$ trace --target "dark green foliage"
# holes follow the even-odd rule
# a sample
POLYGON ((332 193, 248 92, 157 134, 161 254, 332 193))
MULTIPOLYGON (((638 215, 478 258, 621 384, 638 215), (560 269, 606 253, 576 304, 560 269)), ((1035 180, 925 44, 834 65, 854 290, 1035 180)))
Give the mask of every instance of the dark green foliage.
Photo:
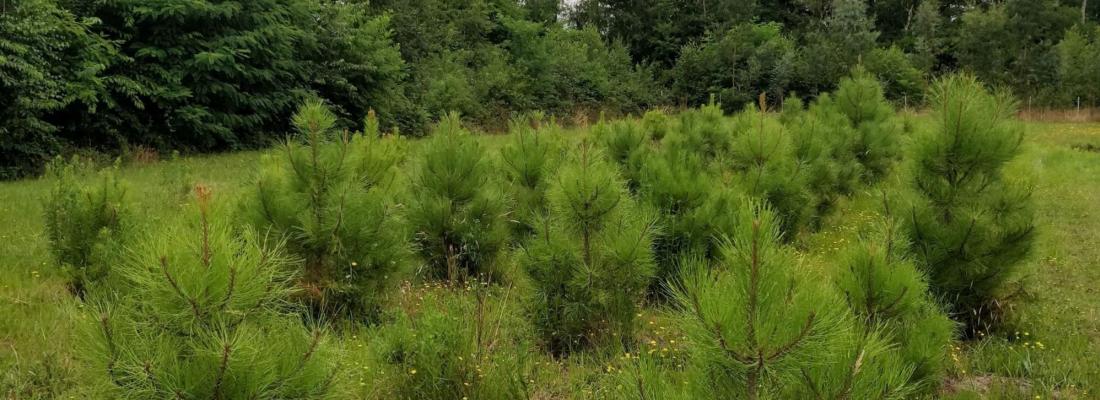
POLYGON ((105 116, 92 125, 66 127, 76 135, 157 146, 203 150, 236 149, 266 144, 286 130, 295 107, 312 92, 331 99, 347 121, 364 115, 368 106, 379 109, 386 125, 393 123, 392 113, 403 107, 399 85, 403 75, 403 64, 389 36, 386 18, 368 18, 361 7, 306 0, 268 0, 244 2, 216 1, 208 3, 150 2, 129 0, 105 2, 77 0, 68 2, 70 8, 103 21, 94 31, 120 44, 120 57, 112 62, 104 75, 129 79, 134 85, 106 90, 98 99, 105 116))
POLYGON ((954 336, 954 324, 931 298, 925 278, 918 267, 907 256, 909 243, 900 235, 899 229, 887 210, 887 216, 868 234, 861 236, 859 243, 848 248, 840 257, 839 267, 834 278, 848 305, 867 331, 880 330, 886 340, 898 348, 901 358, 914 369, 910 380, 914 387, 929 392, 936 389, 946 370, 948 349, 954 336))
POLYGON ((813 31, 807 32, 798 74, 805 82, 807 92, 814 93, 831 90, 864 57, 875 48, 879 34, 875 29, 874 20, 867 15, 867 3, 863 0, 826 0, 819 3, 830 4, 828 16, 813 22, 813 31))
POLYGON ((670 72, 673 77, 673 99, 690 104, 705 104, 713 95, 729 111, 736 111, 748 103, 752 103, 760 93, 766 93, 775 99, 780 99, 794 74, 796 53, 794 42, 782 34, 780 25, 774 23, 738 25, 720 34, 712 34, 699 44, 693 44, 684 47, 674 69, 670 72))
POLYGON ((887 174, 900 155, 902 127, 895 115, 893 107, 886 101, 881 84, 876 79, 861 68, 855 68, 851 77, 842 79, 838 88, 832 97, 823 97, 818 100, 822 107, 832 107, 847 118, 854 135, 852 139, 846 143, 847 149, 862 167, 860 178, 866 182, 875 182, 887 174))
POLYGON ((49 166, 49 177, 54 180, 54 185, 45 203, 45 217, 46 233, 54 259, 64 270, 70 292, 83 297, 87 290, 105 281, 112 267, 121 256, 124 247, 135 234, 134 216, 126 185, 117 177, 114 169, 105 169, 96 173, 88 172, 90 168, 78 159, 68 163, 58 158, 49 166))
POLYGON ((665 66, 671 66, 684 46, 703 37, 708 32, 721 32, 736 24, 752 21, 758 10, 756 0, 715 1, 700 4, 681 0, 660 0, 641 2, 618 0, 585 0, 574 3, 574 18, 579 25, 595 27, 606 34, 608 40, 624 42, 635 60, 665 66))
POLYGON ((294 118, 303 141, 289 140, 277 153, 266 158, 257 182, 240 206, 242 218, 258 230, 287 238, 288 251, 304 259, 301 285, 306 289, 303 297, 313 310, 367 320, 377 314, 381 301, 407 256, 404 228, 394 215, 393 184, 399 153, 392 138, 379 138, 377 122, 371 114, 367 117, 366 132, 340 135, 332 129, 337 118, 323 105, 314 101, 304 104, 294 118))
POLYGON ((209 192, 199 188, 198 213, 189 208, 184 222, 168 225, 133 248, 132 258, 117 267, 122 280, 117 293, 101 293, 97 298, 102 301, 86 319, 89 331, 85 356, 104 372, 114 391, 112 398, 140 399, 157 398, 201 399, 222 398, 272 398, 305 399, 323 398, 329 391, 335 371, 336 357, 321 328, 304 328, 299 317, 285 312, 285 298, 290 294, 293 278, 285 257, 278 251, 279 242, 250 230, 239 233, 210 211, 209 192))
POLYGON ((632 337, 637 309, 654 274, 652 246, 654 222, 642 212, 629 196, 624 184, 613 166, 607 164, 586 144, 582 144, 578 159, 563 165, 549 191, 550 213, 540 224, 536 235, 523 247, 519 262, 530 276, 535 291, 531 297, 531 314, 546 346, 555 354, 568 353, 590 345, 610 342, 620 344, 632 337))
POLYGON ((502 165, 508 181, 513 204, 513 208, 509 221, 512 225, 514 234, 518 239, 522 239, 534 232, 537 220, 547 212, 546 192, 550 182, 550 177, 557 169, 563 148, 558 137, 559 129, 552 121, 544 127, 540 116, 529 120, 522 118, 514 119, 511 125, 512 142, 501 149, 502 165))
POLYGON ((833 289, 797 263, 793 252, 779 244, 779 221, 768 209, 749 205, 740 207, 738 227, 723 251, 723 256, 713 265, 693 260, 687 264, 682 285, 676 291, 675 300, 683 314, 679 323, 686 336, 689 359, 680 398, 722 399, 729 398, 902 398, 906 393, 904 384, 908 371, 876 334, 862 334, 852 329, 853 320, 844 313, 843 301, 833 289))
POLYGON ((1059 72, 1064 93, 1066 104, 1077 105, 1078 99, 1081 106, 1092 106, 1100 104, 1100 85, 1095 84, 1100 81, 1100 27, 1091 33, 1081 27, 1076 27, 1067 31, 1065 37, 1057 47, 1060 63, 1059 72))
POLYGON ((83 20, 60 8, 50 0, 21 0, 7 3, 0 9, 0 179, 11 179, 40 172, 43 165, 63 148, 65 143, 57 137, 58 127, 49 119, 50 114, 68 106, 94 109, 95 95, 110 82, 101 78, 100 73, 115 55, 112 45, 87 31, 93 22, 83 20))
POLYGON ((471 281, 464 292, 454 288, 406 288, 406 301, 393 324, 381 327, 370 344, 369 380, 366 398, 424 400, 442 399, 503 400, 527 398, 529 389, 525 378, 530 348, 524 340, 512 334, 520 328, 528 328, 514 306, 508 303, 508 298, 485 282, 471 281))
POLYGON ((405 93, 406 65, 397 46, 393 42, 389 16, 373 17, 368 14, 367 4, 317 1, 319 22, 315 27, 316 42, 311 54, 308 81, 309 88, 335 106, 335 111, 341 118, 341 127, 350 127, 371 110, 375 111, 382 126, 387 130, 398 126, 402 131, 415 132, 425 122, 405 93))
POLYGON ((970 334, 996 324, 1002 300, 1007 296, 1022 260, 1029 254, 1034 237, 1031 187, 1006 173, 1005 166, 1019 154, 1024 131, 1011 119, 1015 111, 1013 100, 1003 93, 992 94, 971 76, 949 76, 938 82, 932 94, 933 113, 931 130, 916 138, 911 156, 912 171, 909 183, 916 195, 913 206, 905 220, 916 259, 928 274, 932 291, 949 304, 954 317, 965 324, 970 334))
POLYGON ((958 61, 960 69, 974 74, 986 84, 1011 87, 1017 95, 1028 98, 1049 97, 1053 82, 1057 81, 1058 63, 1057 53, 1054 47, 1078 17, 1074 9, 1054 0, 1009 0, 986 7, 971 7, 961 16, 959 28, 954 41, 953 54, 958 61))
POLYGON ((418 251, 426 263, 424 275, 434 278, 444 278, 454 281, 467 277, 492 276, 500 272, 496 261, 508 238, 508 230, 505 219, 506 207, 502 191, 492 176, 495 168, 477 140, 462 128, 457 114, 449 114, 435 128, 430 139, 423 145, 418 172, 413 181, 412 198, 409 206, 408 217, 418 251))

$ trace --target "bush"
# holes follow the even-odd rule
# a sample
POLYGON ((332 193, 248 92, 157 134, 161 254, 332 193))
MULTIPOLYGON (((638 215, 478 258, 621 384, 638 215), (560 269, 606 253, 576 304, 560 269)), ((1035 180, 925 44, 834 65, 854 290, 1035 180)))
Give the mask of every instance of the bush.
POLYGON ((654 273, 652 246, 653 222, 638 210, 613 167, 603 162, 595 152, 585 143, 577 160, 563 167, 549 193, 550 213, 540 224, 536 234, 522 250, 519 262, 530 275, 534 288, 531 314, 546 346, 555 354, 562 354, 613 338, 627 340, 632 337, 637 308, 654 273))
POLYGON ((1019 154, 1024 131, 1013 120, 1015 106, 1009 95, 989 93, 973 76, 958 75, 944 78, 936 83, 931 99, 933 106, 932 129, 916 138, 911 156, 912 172, 908 182, 915 194, 910 218, 906 219, 907 234, 912 238, 912 249, 918 261, 928 274, 932 291, 950 304, 953 316, 965 324, 968 335, 996 324, 1002 301, 1008 294, 1017 269, 1030 252, 1034 238, 1033 209, 1030 186, 1006 176, 1005 166, 1019 154))
POLYGON ((494 278, 500 273, 496 261, 508 238, 508 231, 505 223, 506 203, 497 182, 492 180, 493 166, 478 141, 462 128, 458 115, 452 113, 439 122, 427 143, 423 144, 419 171, 413 181, 413 195, 408 214, 418 251, 426 263, 426 276, 434 278, 446 278, 452 281, 485 275, 494 278))
POLYGON ((48 0, 22 0, 4 5, 0 11, 0 179, 11 179, 39 173, 44 165, 68 144, 58 136, 58 129, 50 115, 66 107, 94 109, 94 104, 107 82, 99 75, 116 54, 116 50, 109 42, 89 32, 92 22, 77 17, 48 0))
MULTIPOLYGON (((906 394, 904 380, 908 372, 880 337, 873 333, 865 334, 853 329, 854 320, 846 314, 841 297, 808 270, 799 266, 792 251, 779 245, 779 220, 769 209, 748 204, 738 211, 740 223, 719 260, 712 264, 697 259, 686 261, 683 282, 677 287, 674 298, 682 314, 678 323, 686 338, 685 346, 689 356, 682 388, 677 390, 682 398, 900 398, 906 394)), ((656 382, 657 387, 670 384, 656 382)), ((639 382, 639 388, 650 383, 639 382)))
POLYGON ((817 102, 823 107, 829 107, 846 116, 850 126, 855 134, 847 149, 858 162, 862 168, 860 176, 864 182, 874 182, 885 176, 900 155, 902 128, 894 113, 892 106, 886 101, 881 84, 863 69, 857 66, 851 76, 841 80, 838 88, 831 97, 822 97, 817 102))
POLYGON ((512 121, 511 128, 512 142, 501 149, 502 166, 508 182, 513 203, 513 208, 510 219, 515 239, 524 239, 535 231, 536 220, 547 212, 546 192, 550 182, 550 177, 556 170, 561 157, 562 148, 559 137, 559 128, 552 122, 546 126, 533 127, 532 124, 542 125, 541 117, 536 117, 530 120, 519 118, 512 121))
POLYGON ((117 176, 114 168, 102 170, 93 175, 87 171, 90 167, 75 158, 69 164, 58 158, 49 166, 49 176, 55 182, 45 203, 45 225, 51 253, 58 264, 64 269, 68 287, 71 292, 83 298, 87 290, 106 280, 111 269, 134 234, 135 229, 132 209, 126 186, 117 176))
POLYGON ((254 228, 285 237, 290 252, 304 259, 301 285, 305 288, 304 299, 314 311, 328 314, 370 319, 379 312, 380 303, 408 254, 402 225, 395 215, 393 181, 399 153, 393 140, 379 137, 377 122, 371 113, 366 119, 366 132, 339 136, 333 131, 334 115, 317 100, 303 105, 293 119, 304 140, 303 145, 289 140, 278 153, 265 159, 258 180, 241 204, 242 218, 254 228))
POLYGON ((284 311, 292 279, 286 259, 278 249, 279 243, 249 230, 239 233, 210 211, 209 191, 200 186, 197 215, 189 211, 186 223, 174 224, 145 239, 132 251, 133 256, 117 268, 124 281, 118 293, 102 293, 89 324, 88 358, 105 371, 118 398, 138 399, 157 398, 321 398, 329 391, 335 371, 333 351, 320 328, 304 328, 299 317, 284 311))
POLYGON ((362 379, 370 382, 364 398, 425 400, 440 399, 498 400, 527 398, 529 391, 526 378, 529 350, 522 337, 515 337, 515 332, 527 327, 517 309, 497 290, 486 282, 469 281, 467 288, 406 288, 402 310, 395 316, 396 320, 375 332, 370 343, 367 368, 362 379))

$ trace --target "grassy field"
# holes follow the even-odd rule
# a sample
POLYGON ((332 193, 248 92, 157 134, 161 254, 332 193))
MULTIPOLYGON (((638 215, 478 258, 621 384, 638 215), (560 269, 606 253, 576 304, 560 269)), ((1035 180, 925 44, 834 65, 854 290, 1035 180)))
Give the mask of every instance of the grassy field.
MULTIPOLYGON (((1100 293, 1095 282, 1100 282, 1100 150, 1100 124, 1068 123, 1028 123, 1027 150, 1013 168, 1032 174, 1036 185, 1037 219, 1040 233, 1037 248, 1024 269, 1030 277, 1029 300, 1019 306, 1011 329, 979 341, 957 344, 953 372, 941 391, 946 398, 1100 398, 1100 293)), ((0 183, 0 398, 18 399, 93 398, 94 389, 86 383, 97 379, 99 372, 84 368, 78 357, 79 335, 75 332, 82 305, 68 293, 48 253, 42 219, 42 201, 51 186, 45 179, 0 183)), ((168 220, 186 199, 184 181, 200 180, 227 197, 239 191, 252 177, 260 152, 247 152, 126 166, 120 176, 128 182, 139 214, 147 225, 168 220)), ((823 230, 803 240, 802 249, 807 257, 825 257, 837 244, 854 239, 855 226, 870 219, 874 196, 867 193, 844 202, 838 213, 830 216, 823 230)), ((570 360, 568 364, 545 368, 546 382, 535 385, 542 398, 557 398, 570 391, 582 397, 599 397, 573 387, 578 375, 594 375, 603 370, 595 361, 570 360)), ((494 149, 504 139, 498 135, 484 137, 494 149)), ((363 340, 348 337, 344 344, 353 351, 363 340)))

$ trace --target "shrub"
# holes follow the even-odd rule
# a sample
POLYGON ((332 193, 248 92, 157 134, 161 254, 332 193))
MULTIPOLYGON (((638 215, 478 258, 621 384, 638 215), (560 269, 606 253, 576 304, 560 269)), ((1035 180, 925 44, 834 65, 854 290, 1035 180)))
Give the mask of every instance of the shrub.
POLYGON ((519 262, 530 275, 534 289, 531 314, 546 346, 556 354, 561 354, 612 338, 631 338, 638 305, 654 273, 652 246, 653 224, 649 218, 641 214, 628 194, 621 179, 612 167, 601 161, 598 155, 585 143, 577 160, 562 167, 549 191, 550 214, 541 222, 536 234, 523 249, 519 262))
POLYGON ((937 83, 930 97, 933 105, 932 129, 916 138, 911 156, 912 172, 909 183, 916 196, 909 216, 906 220, 907 233, 912 239, 912 248, 917 260, 928 274, 932 291, 949 303, 954 317, 965 324, 968 334, 995 324, 999 306, 1015 277, 1014 273, 1031 249, 1034 237, 1033 212, 1030 186, 1006 176, 1005 166, 1019 154, 1024 131, 1013 121, 1014 104, 1008 95, 989 93, 973 76, 948 76, 937 83))
POLYGON ((402 310, 395 315, 396 320, 375 332, 370 343, 367 368, 362 379, 370 382, 366 398, 389 399, 443 399, 500 400, 528 398, 527 371, 529 350, 525 341, 514 333, 527 327, 518 311, 500 291, 484 282, 470 280, 466 288, 406 287, 402 310))
POLYGON ((224 398, 319 398, 329 391, 335 371, 333 351, 320 328, 304 328, 298 316, 285 313, 284 300, 290 294, 291 270, 278 248, 279 243, 248 229, 241 234, 210 212, 209 191, 199 187, 198 214, 189 212, 185 223, 169 225, 157 234, 147 237, 132 251, 133 256, 117 268, 124 281, 118 293, 103 293, 90 322, 88 357, 105 371, 119 399, 174 398, 191 399, 224 398))
POLYGON ((53 0, 22 0, 18 2, 5 2, 0 9, 0 113, 0 179, 11 179, 39 173, 44 165, 68 144, 57 135, 58 129, 50 114, 67 107, 94 109, 94 104, 106 85, 121 83, 116 81, 109 82, 101 76, 103 69, 117 56, 115 47, 106 40, 88 31, 95 23, 89 19, 80 18, 60 7, 53 0))
POLYGON ((562 151, 559 136, 558 127, 554 124, 538 128, 532 127, 530 123, 541 124, 541 119, 537 118, 531 121, 520 119, 513 120, 511 127, 512 142, 501 149, 502 164, 514 203, 511 218, 514 236, 518 239, 526 238, 534 231, 536 220, 547 211, 546 192, 551 176, 557 167, 562 151))
POLYGON ((506 206, 503 195, 491 177, 493 166, 476 139, 463 129, 457 114, 452 113, 439 122, 428 141, 423 146, 419 171, 413 182, 413 195, 408 214, 418 251, 426 263, 426 275, 435 278, 447 278, 453 281, 469 276, 498 275, 496 260, 509 235, 504 220, 506 206))
POLYGON ((107 279, 111 268, 134 233, 135 227, 127 187, 117 176, 115 168, 105 169, 93 175, 86 170, 90 167, 75 158, 68 164, 58 157, 49 167, 49 175, 55 182, 45 203, 45 217, 46 233, 53 257, 64 270, 69 290, 82 298, 88 289, 107 279))
POLYGON ((293 119, 304 139, 304 144, 289 140, 278 153, 266 159, 257 182, 241 204, 242 218, 260 231, 269 231, 286 238, 289 252, 304 259, 304 273, 300 275, 304 299, 314 311, 369 319, 377 313, 380 302, 407 256, 407 249, 402 226, 394 214, 392 182, 399 153, 393 141, 378 137, 377 122, 371 113, 366 120, 366 131, 361 134, 336 135, 332 128, 335 118, 321 102, 305 102, 293 119))
MULTIPOLYGON (((769 209, 749 204, 738 211, 740 223, 719 260, 712 264, 697 259, 685 261, 684 279, 675 291, 676 304, 682 313, 678 323, 686 338, 685 346, 689 356, 682 390, 674 390, 684 398, 898 398, 904 395, 904 382, 907 372, 880 337, 873 333, 864 334, 852 328, 855 321, 846 314, 841 298, 834 290, 796 262, 794 253, 779 244, 779 220, 769 209)), ((639 382, 639 388, 649 383, 639 382)))
POLYGON ((868 53, 864 66, 869 74, 882 83, 884 97, 892 101, 896 104, 907 106, 911 104, 917 105, 921 103, 925 87, 924 74, 912 64, 908 55, 895 45, 885 49, 875 49, 868 53))
POLYGON ((849 141, 847 150, 859 163, 862 168, 860 176, 864 182, 874 182, 885 176, 900 155, 902 127, 895 116, 893 108, 885 98, 881 84, 861 67, 853 69, 852 75, 841 80, 839 85, 832 97, 822 97, 818 101, 822 107, 830 107, 847 117, 850 127, 855 130, 853 140, 849 141))

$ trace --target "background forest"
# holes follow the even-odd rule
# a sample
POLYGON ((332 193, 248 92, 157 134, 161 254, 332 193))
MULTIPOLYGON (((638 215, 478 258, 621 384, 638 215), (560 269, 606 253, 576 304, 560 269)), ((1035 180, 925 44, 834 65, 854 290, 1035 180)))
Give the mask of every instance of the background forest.
POLYGON ((793 93, 805 99, 830 90, 858 63, 884 83, 886 97, 900 106, 920 106, 929 79, 951 71, 968 70, 988 85, 1011 88, 1025 108, 1093 106, 1100 100, 1100 5, 1089 6, 1087 0, 582 0, 571 2, 552 0, 257 0, 251 1, 91 0, 0 0, 0 179, 40 173, 46 161, 58 154, 92 151, 116 154, 140 150, 208 152, 262 147, 290 133, 290 115, 300 102, 317 96, 330 105, 344 129, 373 108, 383 131, 418 136, 448 111, 458 112, 465 121, 500 130, 511 114, 538 109, 567 121, 604 114, 636 113, 653 106, 698 106, 714 98, 727 112, 737 110, 763 92, 775 103, 793 93))

